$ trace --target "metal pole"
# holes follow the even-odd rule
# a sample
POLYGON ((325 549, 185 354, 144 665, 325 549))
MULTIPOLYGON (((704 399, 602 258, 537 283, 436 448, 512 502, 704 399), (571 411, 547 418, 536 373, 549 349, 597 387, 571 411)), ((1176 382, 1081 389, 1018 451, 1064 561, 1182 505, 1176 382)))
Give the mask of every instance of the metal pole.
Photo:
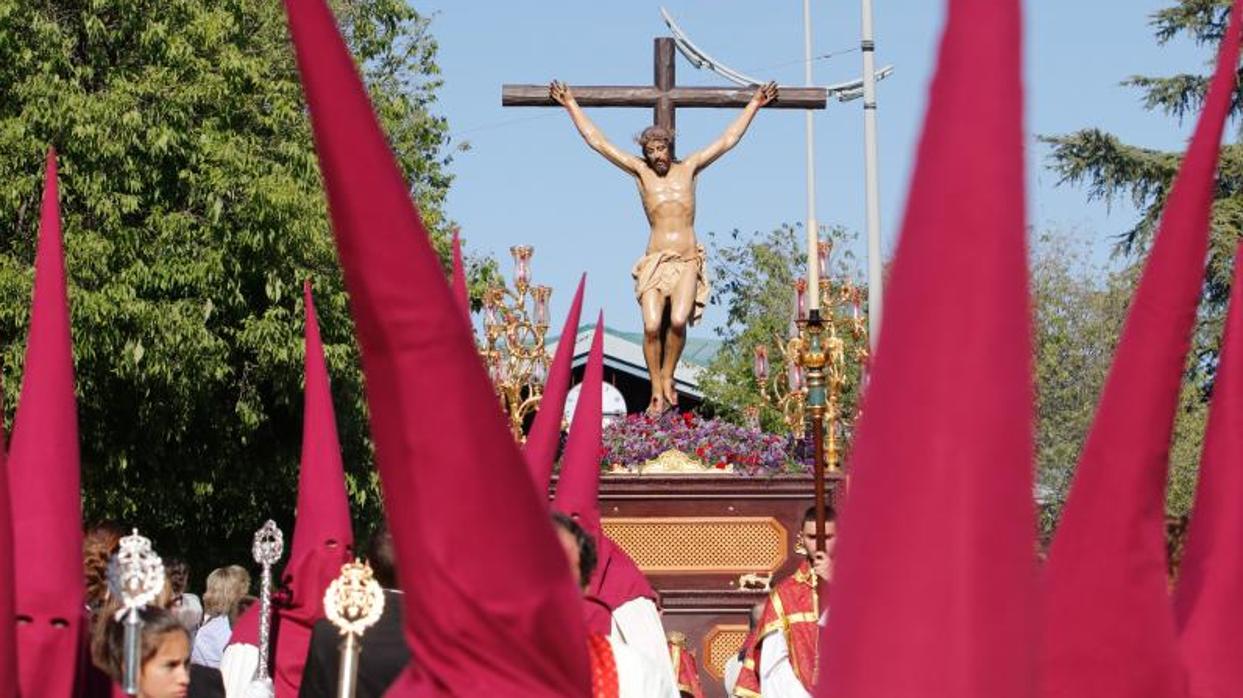
POLYGON ((337 698, 355 698, 357 683, 358 666, 360 658, 360 639, 354 632, 347 632, 344 636, 340 650, 340 659, 337 698))
MULTIPOLYGON (((815 193, 814 144, 814 131, 812 110, 805 110, 806 152, 806 189, 807 203, 806 230, 808 250, 807 265, 808 292, 810 297, 809 311, 817 311, 820 306, 818 249, 818 224, 816 218, 815 193)), ((812 69, 810 0, 803 0, 804 15, 805 83, 808 87, 813 86, 812 69)))
POLYGON ((827 525, 826 456, 824 447, 827 403, 826 378, 825 371, 827 360, 822 337, 824 325, 819 309, 810 311, 806 329, 806 342, 801 355, 801 362, 806 369, 807 405, 812 428, 816 551, 826 552, 825 530, 827 525))
POLYGON ((124 621, 124 652, 122 682, 122 690, 126 695, 137 696, 139 687, 139 677, 141 666, 141 638, 142 622, 136 609, 128 612, 124 621))
POLYGON ((876 131, 875 52, 872 17, 872 0, 862 0, 862 29, 861 52, 863 57, 865 165, 866 193, 866 219, 868 250, 868 308, 869 338, 873 353, 880 333, 883 302, 883 261, 881 255, 878 168, 878 155, 876 131))

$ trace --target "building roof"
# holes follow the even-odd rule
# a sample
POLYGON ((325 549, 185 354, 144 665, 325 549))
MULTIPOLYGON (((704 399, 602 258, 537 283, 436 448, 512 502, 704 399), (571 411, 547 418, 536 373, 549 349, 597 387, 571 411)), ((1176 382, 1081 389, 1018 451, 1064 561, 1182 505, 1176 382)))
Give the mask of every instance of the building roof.
MULTIPOLYGON (((642 347, 642 333, 619 331, 606 327, 603 344, 605 366, 647 380, 648 375, 642 347)), ((685 348, 674 375, 679 392, 701 400, 703 396, 699 386, 699 377, 705 364, 709 362, 722 345, 721 340, 688 337, 685 348)), ((578 368, 585 364, 595 327, 595 323, 581 326, 575 338, 572 366, 578 368)), ((555 352, 559 337, 546 339, 547 350, 551 354, 555 352)))

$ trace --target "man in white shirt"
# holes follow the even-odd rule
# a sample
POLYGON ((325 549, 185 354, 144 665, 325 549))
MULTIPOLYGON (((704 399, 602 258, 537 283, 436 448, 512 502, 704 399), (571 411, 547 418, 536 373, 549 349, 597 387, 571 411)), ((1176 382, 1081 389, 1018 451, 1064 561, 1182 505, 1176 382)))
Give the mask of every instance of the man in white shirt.
MULTIPOLYGON (((620 698, 680 698, 669 672, 620 640, 615 633, 606 638, 594 634, 588 639, 594 674, 608 673, 595 670, 598 666, 612 664, 616 670, 616 686, 593 686, 593 697, 614 695, 620 698)), ((585 589, 597 562, 594 541, 576 521, 566 515, 554 513, 552 518, 572 572, 579 581, 580 587, 585 589)))

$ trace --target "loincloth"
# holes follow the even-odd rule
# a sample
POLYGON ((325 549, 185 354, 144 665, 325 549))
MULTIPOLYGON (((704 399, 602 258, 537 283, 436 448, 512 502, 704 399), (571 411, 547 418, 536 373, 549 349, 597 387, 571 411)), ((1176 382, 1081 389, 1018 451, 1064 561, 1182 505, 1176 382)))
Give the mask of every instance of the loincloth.
POLYGON ((688 265, 696 265, 696 287, 694 305, 689 321, 693 325, 701 318, 709 296, 710 290, 705 267, 705 254, 702 246, 697 246, 695 255, 688 257, 669 251, 657 251, 641 257, 635 264, 632 270, 632 275, 635 280, 635 298, 640 301, 645 293, 653 289, 658 290, 662 297, 668 297, 673 291, 688 265))

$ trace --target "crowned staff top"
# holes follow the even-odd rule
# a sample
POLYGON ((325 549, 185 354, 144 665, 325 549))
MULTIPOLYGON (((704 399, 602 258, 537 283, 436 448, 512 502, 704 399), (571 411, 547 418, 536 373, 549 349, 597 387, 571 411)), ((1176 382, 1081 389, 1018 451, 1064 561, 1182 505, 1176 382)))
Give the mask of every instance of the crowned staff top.
POLYGON ((634 266, 635 292, 642 312, 644 328, 644 353, 651 383, 650 412, 677 406, 674 372, 685 343, 687 323, 693 324, 701 315, 708 296, 703 247, 698 244, 693 227, 695 208, 695 186, 697 174, 738 143, 758 110, 778 97, 774 82, 758 88, 736 120, 713 143, 681 160, 673 159, 673 131, 660 125, 646 128, 639 137, 642 156, 623 151, 605 138, 580 108, 568 86, 554 81, 549 88, 551 98, 565 107, 577 128, 589 146, 635 178, 651 230, 646 252, 634 266))

